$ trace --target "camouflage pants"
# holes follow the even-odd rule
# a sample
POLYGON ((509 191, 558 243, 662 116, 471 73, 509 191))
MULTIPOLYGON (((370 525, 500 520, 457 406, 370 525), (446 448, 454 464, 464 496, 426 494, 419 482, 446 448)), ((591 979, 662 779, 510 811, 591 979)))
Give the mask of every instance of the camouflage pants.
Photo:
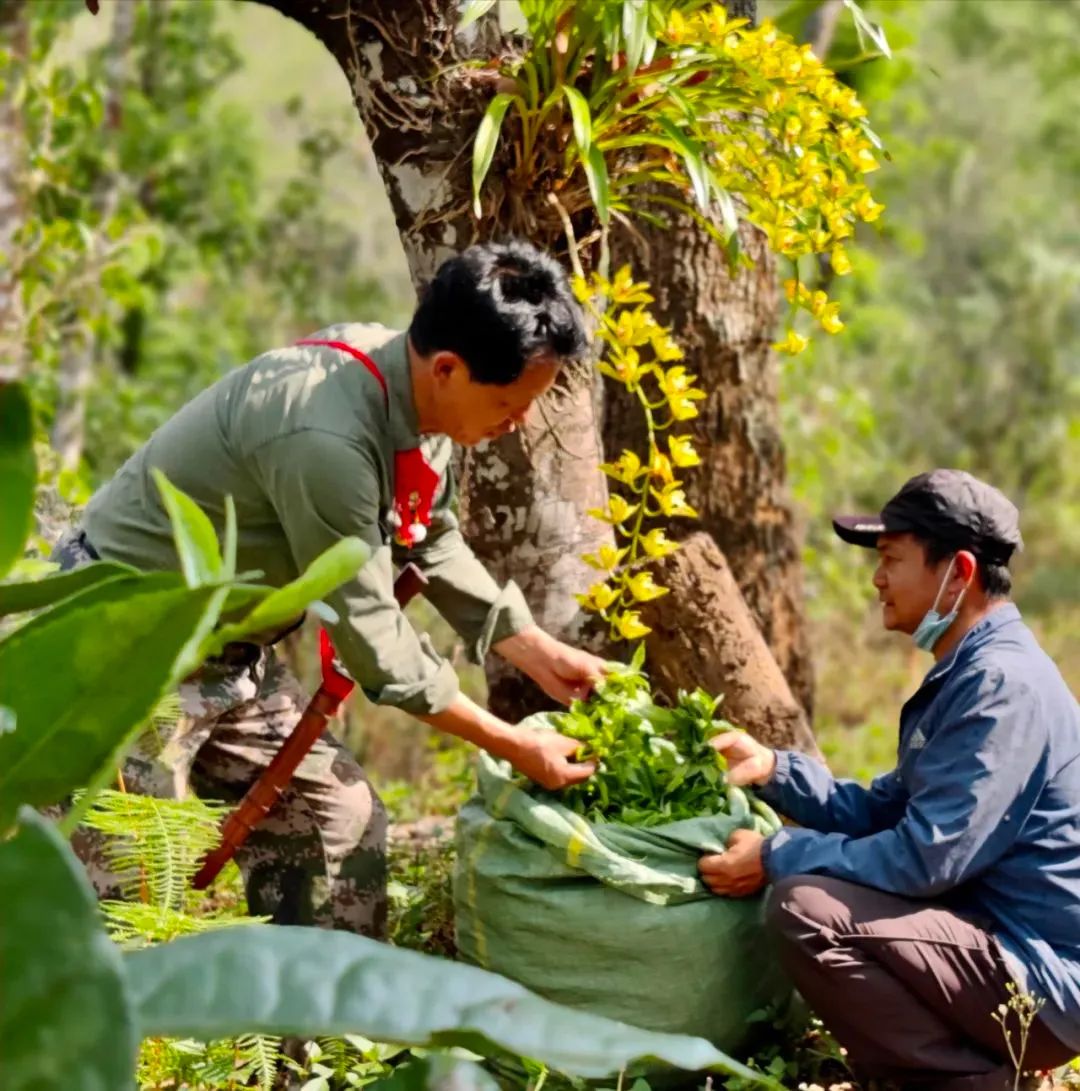
MULTIPOLYGON (((276 923, 316 925, 382 938, 386 927, 386 810, 351 753, 325 732, 302 762, 275 807, 253 831, 235 856, 244 878, 250 913, 268 916, 276 923)), ((269 648, 251 644, 230 644, 180 685, 181 717, 163 741, 157 731, 142 735, 122 765, 125 789, 163 798, 183 797, 189 786, 202 798, 237 802, 272 759, 301 716, 307 702, 298 681, 269 648)), ((105 863, 102 835, 83 827, 72 840, 100 897, 120 897, 119 886, 105 863)), ((82 533, 72 530, 62 538, 52 556, 64 571, 97 559, 82 533)))

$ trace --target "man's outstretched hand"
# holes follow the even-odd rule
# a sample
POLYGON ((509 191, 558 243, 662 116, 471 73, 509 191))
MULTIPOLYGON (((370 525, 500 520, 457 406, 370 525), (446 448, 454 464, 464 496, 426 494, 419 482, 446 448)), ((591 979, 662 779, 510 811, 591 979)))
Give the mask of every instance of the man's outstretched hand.
POLYGON ((523 729, 518 731, 514 739, 514 749, 506 756, 515 769, 549 791, 557 791, 586 780, 597 770, 594 762, 576 762, 571 759, 582 748, 580 742, 552 731, 523 729))
POLYGON ((598 682, 602 680, 605 670, 605 661, 589 652, 568 645, 545 633, 536 626, 531 626, 521 632, 503 640, 493 649, 531 678, 549 696, 564 705, 569 705, 573 700, 586 698, 598 682))
POLYGON ((709 743, 727 760, 727 773, 730 783, 735 786, 764 785, 771 779, 776 765, 776 755, 774 751, 758 742, 744 731, 726 731, 712 738, 709 743))

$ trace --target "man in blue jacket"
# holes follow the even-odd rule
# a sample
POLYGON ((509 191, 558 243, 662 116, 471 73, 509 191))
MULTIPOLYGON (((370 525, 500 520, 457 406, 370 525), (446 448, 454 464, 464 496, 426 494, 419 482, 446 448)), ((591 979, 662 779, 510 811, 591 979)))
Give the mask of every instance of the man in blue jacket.
POLYGON ((797 824, 767 838, 746 830, 736 832, 724 853, 701 858, 701 877, 715 894, 743 897, 773 883, 767 913, 792 980, 848 1052, 858 1075, 936 1091, 1005 1091, 1017 1072, 1059 1067, 1080 1050, 1080 706, 1010 601, 1009 558, 1021 544, 1016 508, 997 490, 961 471, 937 470, 910 480, 878 515, 838 518, 833 524, 841 539, 879 551, 875 580, 886 629, 907 633, 937 661, 901 712, 897 767, 866 786, 833 778, 821 764, 798 753, 770 750, 743 733, 729 732, 715 739, 734 783, 758 785, 762 796, 797 824), (1027 996, 1042 1004, 1036 1017, 1027 996))

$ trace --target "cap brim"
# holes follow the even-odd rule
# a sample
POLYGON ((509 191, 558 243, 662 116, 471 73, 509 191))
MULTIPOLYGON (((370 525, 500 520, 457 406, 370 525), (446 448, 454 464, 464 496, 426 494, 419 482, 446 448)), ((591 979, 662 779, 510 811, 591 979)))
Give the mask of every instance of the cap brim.
POLYGON ((876 548, 879 536, 886 532, 885 524, 880 515, 849 515, 833 517, 834 532, 845 542, 867 548, 876 548))

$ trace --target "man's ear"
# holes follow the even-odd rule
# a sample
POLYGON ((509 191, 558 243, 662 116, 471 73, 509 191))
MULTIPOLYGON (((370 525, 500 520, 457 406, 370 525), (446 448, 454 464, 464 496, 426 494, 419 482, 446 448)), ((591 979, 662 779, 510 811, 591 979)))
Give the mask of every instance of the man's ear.
POLYGON ((457 354, 450 351, 440 350, 431 357, 431 370, 433 378, 437 381, 445 381, 453 378, 455 374, 464 369, 467 374, 467 366, 462 358, 457 354))
POLYGON ((966 550, 961 550, 955 556, 955 574, 960 577, 965 585, 970 585, 974 580, 978 565, 974 554, 966 550))

